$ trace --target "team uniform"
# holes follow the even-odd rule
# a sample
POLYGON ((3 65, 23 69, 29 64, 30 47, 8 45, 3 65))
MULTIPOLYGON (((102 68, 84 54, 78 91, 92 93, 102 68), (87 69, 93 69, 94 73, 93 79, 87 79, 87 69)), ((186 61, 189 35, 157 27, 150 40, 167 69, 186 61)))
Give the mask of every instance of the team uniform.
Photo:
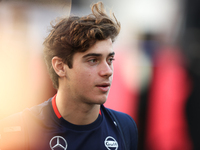
MULTIPOLYGON (((125 150, 127 146, 125 141, 121 135, 120 130, 117 123, 109 112, 111 111, 102 105, 99 114, 98 118, 92 123, 88 125, 76 125, 72 124, 64 119, 60 114, 56 106, 55 97, 54 97, 43 103, 15 114, 0 121, 0 150, 125 150)), ((134 134, 130 136, 132 136, 133 142, 130 138, 130 142, 135 143, 131 149, 137 149, 137 128, 135 123, 132 118, 125 114, 122 114, 130 119, 126 120, 133 125, 128 128, 133 128, 134 134)))

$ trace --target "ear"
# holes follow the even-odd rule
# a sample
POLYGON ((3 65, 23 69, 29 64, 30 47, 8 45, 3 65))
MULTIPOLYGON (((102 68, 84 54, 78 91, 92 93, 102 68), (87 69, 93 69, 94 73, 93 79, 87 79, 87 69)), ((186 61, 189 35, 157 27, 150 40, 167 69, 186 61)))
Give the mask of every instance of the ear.
POLYGON ((52 65, 54 69, 54 70, 57 74, 59 77, 64 77, 66 75, 65 72, 65 65, 61 58, 60 58, 56 56, 52 58, 52 65))

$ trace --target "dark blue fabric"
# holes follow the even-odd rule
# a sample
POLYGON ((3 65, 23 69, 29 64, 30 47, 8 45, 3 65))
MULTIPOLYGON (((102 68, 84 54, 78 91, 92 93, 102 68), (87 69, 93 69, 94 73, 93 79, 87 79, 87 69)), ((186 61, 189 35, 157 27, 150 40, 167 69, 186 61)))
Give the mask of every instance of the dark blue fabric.
POLYGON ((125 149, 128 150, 137 150, 138 140, 138 133, 137 126, 134 120, 128 115, 121 112, 116 111, 111 109, 107 109, 108 113, 110 113, 110 114, 114 121, 116 121, 117 124, 121 135, 124 143, 125 145, 125 149))
POLYGON ((84 125, 80 126, 71 124, 61 117, 60 120, 55 114, 52 106, 51 99, 41 104, 9 117, 0 121, 0 132, 1 136, 0 143, 0 150, 2 141, 10 141, 7 143, 13 143, 7 150, 13 150, 13 148, 16 150, 66 150, 109 150, 125 150, 125 146, 127 146, 128 150, 133 150, 137 146, 137 142, 135 138, 137 137, 136 129, 137 129, 132 118, 126 114, 114 111, 106 108, 102 105, 101 108, 101 115, 92 123, 88 125, 84 125), (4 132, 5 127, 20 127, 21 130, 16 132, 4 132), (16 139, 18 141, 23 140, 23 144, 17 145, 13 144, 16 139), (123 126, 123 128, 119 128, 119 126, 123 126), (123 139, 125 139, 125 145, 123 139), (16 138, 9 138, 14 137, 16 138), (119 131, 122 130, 122 132, 119 131))

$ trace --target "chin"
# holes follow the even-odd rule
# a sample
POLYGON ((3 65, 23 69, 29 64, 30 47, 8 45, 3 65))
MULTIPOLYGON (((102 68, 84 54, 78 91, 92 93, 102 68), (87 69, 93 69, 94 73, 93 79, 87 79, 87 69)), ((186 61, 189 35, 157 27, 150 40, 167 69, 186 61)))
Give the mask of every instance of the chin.
POLYGON ((102 99, 95 99, 94 101, 94 99, 89 102, 92 104, 96 104, 101 105, 105 103, 107 99, 108 98, 102 98, 104 99, 100 98, 102 99))
POLYGON ((89 98, 88 96, 86 100, 85 98, 85 102, 91 104, 96 104, 101 105, 105 103, 107 99, 107 95, 97 95, 99 96, 94 96, 89 98))
POLYGON ((100 105, 105 103, 107 99, 107 97, 106 97, 99 99, 96 101, 98 105, 99 103, 100 105))
POLYGON ((105 100, 101 100, 103 101, 99 101, 97 104, 101 105, 105 103, 107 101, 105 100))

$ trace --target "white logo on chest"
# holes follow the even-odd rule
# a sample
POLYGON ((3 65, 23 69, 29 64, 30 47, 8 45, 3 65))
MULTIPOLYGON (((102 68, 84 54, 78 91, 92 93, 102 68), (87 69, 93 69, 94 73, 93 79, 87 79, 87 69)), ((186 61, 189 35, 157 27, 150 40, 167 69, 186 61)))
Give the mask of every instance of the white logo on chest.
POLYGON ((59 136, 55 136, 50 140, 50 144, 49 142, 51 150, 54 150, 59 148, 59 150, 66 150, 67 148, 67 143, 65 139, 63 137, 59 136))
POLYGON ((109 136, 105 139, 104 143, 107 149, 110 150, 117 150, 118 148, 118 143, 113 137, 109 136))

